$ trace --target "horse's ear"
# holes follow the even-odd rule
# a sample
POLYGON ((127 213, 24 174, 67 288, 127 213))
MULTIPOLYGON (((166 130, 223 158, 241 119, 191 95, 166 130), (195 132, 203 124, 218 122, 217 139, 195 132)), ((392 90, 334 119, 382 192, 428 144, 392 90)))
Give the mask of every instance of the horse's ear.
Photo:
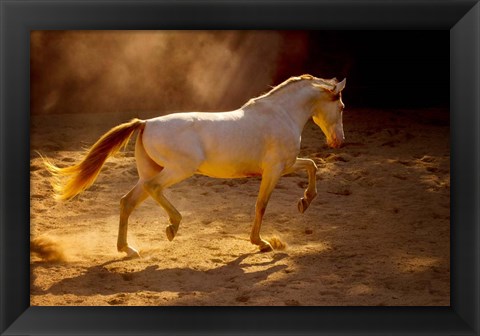
POLYGON ((346 79, 345 77, 342 81, 337 84, 336 84, 335 88, 333 92, 335 93, 333 94, 339 94, 345 87, 346 83, 346 79))

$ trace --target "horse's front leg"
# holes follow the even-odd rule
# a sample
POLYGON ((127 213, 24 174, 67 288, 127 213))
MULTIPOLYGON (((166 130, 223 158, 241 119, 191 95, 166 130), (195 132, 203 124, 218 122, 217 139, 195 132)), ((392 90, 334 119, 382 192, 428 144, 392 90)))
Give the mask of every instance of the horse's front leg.
POLYGON ((297 158, 297 159, 294 165, 284 172, 284 174, 288 174, 297 171, 301 169, 306 169, 308 174, 308 186, 304 193, 304 197, 301 198, 298 202, 298 209, 300 213, 304 213, 311 203, 317 194, 316 183, 316 173, 318 168, 313 160, 309 159, 301 158, 297 158))
POLYGON ((268 241, 264 240, 260 237, 260 230, 264 214, 269 200, 272 192, 280 177, 282 173, 283 167, 277 167, 279 166, 265 169, 262 175, 262 180, 260 186, 260 190, 257 198, 255 212, 255 218, 251 233, 250 239, 252 244, 258 245, 260 250, 263 252, 268 252, 273 250, 272 247, 268 241))

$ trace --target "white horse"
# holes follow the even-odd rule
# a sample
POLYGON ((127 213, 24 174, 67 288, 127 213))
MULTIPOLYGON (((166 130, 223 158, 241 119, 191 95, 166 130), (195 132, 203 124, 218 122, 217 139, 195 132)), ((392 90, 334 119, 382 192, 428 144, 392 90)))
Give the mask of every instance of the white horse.
POLYGON ((306 210, 316 195, 316 177, 317 167, 312 159, 297 158, 300 148, 301 134, 306 122, 312 118, 325 134, 328 145, 337 149, 344 140, 342 117, 344 106, 341 97, 346 81, 319 79, 308 74, 288 79, 265 94, 249 101, 239 109, 227 112, 211 113, 200 112, 176 113, 146 120, 134 119, 111 129, 92 146, 82 161, 72 167, 60 168, 45 159, 45 165, 54 177, 53 183, 58 199, 64 200, 72 198, 93 184, 107 158, 125 146, 134 132, 138 131, 135 148, 135 156, 139 178, 137 184, 120 200, 120 216, 117 246, 119 252, 124 252, 131 257, 139 256, 138 251, 127 243, 127 229, 129 216, 136 207, 150 195, 168 213, 170 224, 166 228, 167 238, 171 241, 177 233, 182 216, 163 194, 165 189, 195 174, 219 178, 238 178, 256 176, 262 177, 256 205, 255 217, 250 237, 251 243, 258 245, 261 251, 272 251, 271 244, 260 237, 260 229, 264 213, 272 191, 281 176, 305 168, 308 173, 308 186, 298 204, 298 210, 302 213, 306 210))

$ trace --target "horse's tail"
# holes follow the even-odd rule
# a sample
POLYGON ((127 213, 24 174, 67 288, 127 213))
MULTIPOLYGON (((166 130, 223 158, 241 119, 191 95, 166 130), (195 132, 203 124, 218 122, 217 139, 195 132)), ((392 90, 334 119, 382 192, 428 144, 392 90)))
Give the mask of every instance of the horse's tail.
POLYGON ((60 168, 55 165, 45 158, 43 158, 44 164, 46 168, 53 176, 52 184, 56 194, 56 198, 60 200, 67 200, 74 197, 92 185, 95 181, 101 169, 107 158, 113 155, 124 146, 126 146, 129 140, 135 131, 144 127, 145 121, 137 119, 132 119, 131 121, 117 126, 113 128, 103 135, 88 151, 82 161, 70 167, 60 168))

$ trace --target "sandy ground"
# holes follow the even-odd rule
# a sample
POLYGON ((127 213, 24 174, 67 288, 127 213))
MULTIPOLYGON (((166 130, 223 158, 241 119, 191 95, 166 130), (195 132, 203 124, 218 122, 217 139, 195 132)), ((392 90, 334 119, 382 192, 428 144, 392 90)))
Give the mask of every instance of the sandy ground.
POLYGON ((129 242, 140 250, 142 258, 129 260, 116 251, 119 199, 137 182, 133 153, 133 140, 126 150, 108 160, 95 185, 72 201, 61 203, 54 200, 47 173, 42 167, 37 150, 62 166, 69 165, 81 158, 84 149, 91 145, 109 128, 134 116, 110 114, 33 116, 31 126, 31 226, 32 250, 43 248, 41 255, 31 254, 31 305, 74 305, 232 305, 399 306, 445 306, 450 304, 450 176, 449 127, 448 114, 435 109, 415 110, 356 110, 345 111, 344 122, 347 144, 339 150, 326 148, 322 131, 309 121, 304 129, 301 156, 312 158, 320 168, 317 174, 318 196, 304 215, 297 212, 297 202, 307 184, 306 172, 282 177, 274 191, 265 215, 262 231, 264 238, 278 237, 288 247, 269 253, 260 253, 248 240, 254 214, 254 206, 260 180, 256 178, 226 180, 195 176, 169 189, 167 195, 184 217, 176 238, 170 243, 165 236, 166 214, 150 198, 130 216, 129 242))

